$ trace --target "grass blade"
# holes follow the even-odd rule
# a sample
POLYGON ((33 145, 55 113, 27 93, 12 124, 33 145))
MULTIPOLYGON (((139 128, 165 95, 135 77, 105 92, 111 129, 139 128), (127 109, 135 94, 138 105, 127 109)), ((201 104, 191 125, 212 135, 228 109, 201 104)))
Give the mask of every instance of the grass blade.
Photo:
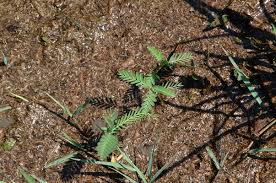
POLYGON ((129 163, 131 167, 132 166, 136 171, 136 172, 141 179, 144 183, 147 183, 146 177, 142 172, 130 159, 123 151, 118 148, 118 149, 123 156, 123 159, 129 163))
POLYGON ((272 24, 272 32, 276 37, 276 28, 274 24, 272 24))
POLYGON ((48 183, 48 182, 32 174, 31 176, 36 179, 39 183, 48 183))
POLYGON ((10 96, 21 100, 25 102, 29 102, 29 100, 22 96, 12 93, 10 93, 10 96))
POLYGON ((67 106, 62 104, 57 100, 49 94, 47 93, 46 93, 54 102, 62 108, 63 112, 64 113, 69 116, 72 117, 73 117, 73 114, 72 114, 67 106))
POLYGON ((72 158, 78 154, 78 152, 74 152, 69 154, 68 154, 58 159, 57 159, 50 163, 44 166, 44 168, 48 168, 59 165, 60 164, 64 163, 68 161, 72 158))
POLYGON ((154 183, 159 176, 160 176, 162 172, 166 170, 170 165, 170 163, 165 164, 163 167, 162 167, 155 173, 153 177, 151 177, 149 183, 154 183))
POLYGON ((77 107, 77 109, 73 112, 72 117, 74 117, 78 115, 86 108, 87 104, 86 102, 77 107))
POLYGON ((249 154, 254 155, 260 152, 276 152, 276 148, 255 148, 257 149, 253 149, 249 151, 249 154))
POLYGON ((83 148, 81 144, 80 144, 69 136, 64 132, 63 135, 63 137, 61 137, 64 141, 81 150, 83 150, 83 148))
POLYGON ((24 178, 27 183, 36 183, 35 179, 28 173, 23 169, 21 168, 19 168, 19 170, 21 174, 24 178))
POLYGON ((89 163, 94 163, 100 165, 112 167, 118 169, 126 169, 132 172, 136 172, 136 170, 132 167, 128 165, 121 163, 113 162, 103 161, 99 161, 91 159, 83 159, 71 158, 71 160, 79 161, 89 163))
POLYGON ((219 170, 221 169, 220 164, 214 153, 210 147, 208 146, 206 146, 206 149, 208 154, 212 160, 214 164, 218 171, 219 170))
POLYGON ((129 181, 132 183, 138 183, 138 182, 134 180, 130 177, 116 169, 112 168, 110 168, 124 177, 129 181))
POLYGON ((223 50, 228 57, 232 65, 233 65, 236 72, 237 74, 237 78, 239 82, 241 79, 246 86, 253 97, 261 107, 263 104, 263 103, 260 97, 254 87, 251 83, 248 77, 239 67, 234 60, 226 50, 222 47, 223 50))
POLYGON ((150 152, 150 154, 149 158, 150 156, 149 160, 146 174, 147 177, 151 177, 152 173, 153 161, 154 157, 155 147, 153 146, 150 152))
POLYGON ((10 106, 2 106, 4 107, 0 107, 0 112, 4 112, 12 109, 12 107, 10 106))
POLYGON ((220 163, 220 167, 223 167, 226 160, 227 160, 229 153, 228 151, 223 158, 220 163))

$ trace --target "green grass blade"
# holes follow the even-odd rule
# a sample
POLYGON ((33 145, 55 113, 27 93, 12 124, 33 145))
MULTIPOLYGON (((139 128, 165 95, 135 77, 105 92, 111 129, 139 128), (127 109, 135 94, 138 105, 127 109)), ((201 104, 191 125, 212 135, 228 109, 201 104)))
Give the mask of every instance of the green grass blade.
POLYGON ((251 83, 248 78, 243 75, 242 74, 241 78, 246 86, 253 97, 261 107, 263 104, 262 100, 261 99, 256 91, 254 87, 251 83))
POLYGON ((166 61, 166 59, 162 52, 156 48, 154 47, 148 46, 150 47, 147 47, 148 50, 155 59, 160 62, 166 61))
POLYGON ((249 151, 249 154, 254 155, 261 152, 276 152, 276 148, 255 148, 257 149, 253 149, 249 151))
POLYGON ((73 117, 73 116, 69 109, 66 105, 64 105, 57 100, 49 94, 47 93, 46 93, 48 96, 49 97, 58 105, 62 108, 64 114, 69 115, 67 116, 73 117))
POLYGON ((4 112, 12 109, 12 107, 10 106, 2 106, 4 107, 0 107, 0 112, 4 112))
POLYGON ((69 136, 64 132, 63 135, 63 137, 61 137, 64 141, 81 150, 83 150, 83 146, 69 136))
POLYGON ((143 183, 147 183, 146 177, 142 172, 130 159, 123 151, 118 148, 118 149, 123 156, 123 159, 131 166, 136 170, 136 172, 143 182, 143 183))
POLYGON ((29 100, 22 96, 12 93, 10 93, 10 96, 21 100, 25 102, 29 102, 29 100))
POLYGON ((274 24, 272 24, 272 32, 276 37, 276 28, 274 24))
POLYGON ((118 173, 124 177, 131 183, 138 183, 138 182, 134 180, 130 177, 123 173, 113 168, 111 169, 118 173))
POLYGON ((219 170, 221 169, 220 164, 214 153, 210 147, 208 146, 206 146, 206 149, 208 154, 212 160, 214 164, 218 171, 219 170))
POLYGON ((136 172, 136 170, 132 167, 128 165, 121 163, 113 162, 103 161, 99 161, 91 159, 81 159, 71 158, 71 160, 74 160, 88 163, 92 163, 100 165, 112 167, 118 169, 125 169, 132 172, 136 172))
POLYGON ((32 174, 31 176, 34 178, 36 179, 34 180, 36 180, 40 183, 48 183, 48 182, 32 174))
POLYGON ((228 151, 225 156, 223 158, 220 163, 220 167, 223 167, 226 160, 227 160, 229 153, 228 151))
POLYGON ((86 108, 87 104, 86 102, 77 107, 77 109, 73 112, 72 117, 74 117, 78 115, 86 108))
POLYGON ((60 164, 64 163, 68 161, 72 158, 76 156, 78 153, 79 152, 74 152, 69 154, 68 154, 58 159, 54 160, 55 161, 48 163, 50 164, 45 165, 44 169, 45 168, 48 168, 59 165, 60 164))
POLYGON ((118 170, 114 168, 110 168, 121 175, 126 178, 129 182, 134 183, 138 183, 138 182, 132 179, 132 178, 118 170))
POLYGON ((163 167, 162 167, 155 173, 153 177, 151 177, 149 183, 154 183, 156 180, 161 174, 163 172, 170 166, 170 163, 165 164, 163 167))
POLYGON ((155 148, 154 145, 150 152, 149 161, 148 163, 146 175, 147 177, 151 177, 152 173, 153 162, 154 158, 155 150, 155 148))
POLYGON ((23 169, 21 168, 19 168, 19 170, 21 174, 27 183, 36 183, 35 179, 28 173, 23 169))
POLYGON ((225 53, 228 57, 231 63, 234 67, 234 70, 235 68, 237 74, 237 78, 240 82, 241 79, 246 86, 253 97, 261 107, 263 104, 263 103, 260 97, 255 89, 255 88, 251 83, 249 79, 246 75, 239 67, 234 60, 226 50, 222 47, 222 49, 223 49, 225 53))

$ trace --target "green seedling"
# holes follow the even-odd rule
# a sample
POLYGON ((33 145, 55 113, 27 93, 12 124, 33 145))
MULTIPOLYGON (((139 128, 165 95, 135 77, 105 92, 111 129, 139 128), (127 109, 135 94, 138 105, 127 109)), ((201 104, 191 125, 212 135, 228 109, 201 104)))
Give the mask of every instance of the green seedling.
POLYGON ((221 162, 219 162, 219 161, 215 155, 215 154, 212 149, 208 146, 206 146, 206 150, 209 156, 213 162, 215 166, 217 169, 217 170, 221 170, 224 165, 224 163, 228 156, 228 153, 224 156, 221 162))
POLYGON ((7 138, 2 145, 3 150, 6 151, 11 151, 15 145, 16 144, 16 140, 13 138, 7 138))
POLYGON ((134 72, 127 70, 123 70, 118 73, 119 77, 123 80, 131 84, 147 90, 147 92, 143 100, 141 107, 137 109, 131 111, 127 113, 120 117, 115 113, 110 114, 110 115, 105 117, 105 121, 108 127, 101 130, 104 132, 96 148, 97 152, 101 159, 106 159, 118 146, 119 141, 117 135, 120 130, 133 123, 144 118, 149 115, 151 111, 154 107, 157 100, 157 96, 160 94, 170 97, 175 97, 174 89, 178 89, 183 86, 179 83, 167 82, 164 84, 159 85, 160 81, 160 78, 158 74, 159 71, 167 67, 173 67, 178 64, 182 64, 186 62, 192 58, 191 53, 180 53, 174 54, 167 60, 163 54, 157 49, 153 47, 148 47, 149 51, 158 62, 159 64, 156 69, 154 69, 152 73, 146 75, 142 73, 138 72, 134 72))
POLYGON ((142 173, 145 171, 140 170, 124 152, 119 148, 117 150, 119 151, 122 157, 122 161, 121 159, 120 162, 112 162, 91 160, 71 158, 73 160, 102 165, 106 166, 112 169, 124 177, 129 181, 132 183, 137 183, 141 182, 146 183, 154 183, 161 174, 163 172, 168 168, 170 164, 166 164, 162 167, 154 174, 152 169, 153 165, 155 151, 153 147, 152 151, 151 149, 149 161, 147 167, 146 173, 142 173), (122 172, 127 171, 128 171, 134 175, 138 175, 138 180, 122 172))
POLYGON ((223 50, 228 57, 231 63, 234 67, 235 77, 236 77, 238 81, 242 81, 248 89, 251 94, 253 97, 261 107, 263 104, 263 103, 260 97, 254 87, 251 83, 248 76, 241 70, 234 60, 226 50, 222 47, 223 50))
POLYGON ((60 102, 52 96, 50 94, 46 93, 46 96, 47 94, 49 98, 50 97, 56 104, 62 108, 64 114, 70 116, 68 117, 73 117, 73 114, 71 113, 69 108, 64 104, 60 102))
POLYGON ((158 75, 159 72, 166 69, 175 67, 177 65, 183 65, 185 66, 187 62, 189 62, 192 58, 192 54, 191 52, 177 53, 173 54, 169 59, 166 59, 162 52, 156 48, 154 47, 149 46, 148 49, 148 50, 151 54, 156 60, 159 64, 153 71, 152 74, 157 75, 158 75))
MULTIPOLYGON (((149 51, 158 62, 158 66, 149 74, 145 74, 138 72, 134 72, 127 70, 123 70, 118 73, 119 77, 123 80, 131 84, 147 90, 142 102, 141 107, 134 109, 121 116, 118 115, 116 111, 114 111, 103 117, 106 124, 106 127, 99 128, 103 133, 97 145, 96 149, 99 156, 101 160, 106 160, 109 156, 114 150, 118 149, 119 145, 119 140, 117 136, 118 132, 129 125, 134 123, 148 116, 151 112, 154 107, 157 100, 157 96, 160 94, 170 97, 175 97, 175 93, 174 89, 177 89, 182 87, 181 83, 168 82, 161 84, 160 80, 159 71, 167 67, 171 68, 177 66, 175 65, 183 64, 192 59, 192 54, 187 52, 188 53, 178 53, 174 54, 167 60, 162 53, 157 49, 153 47, 148 47, 149 51)), ((51 95, 47 94, 54 102, 62 108, 64 113, 71 117, 75 115, 80 113, 87 104, 81 105, 74 113, 70 112, 69 108, 65 105, 60 102, 53 97, 51 95)), ((64 157, 58 162, 63 162, 71 158, 76 155, 74 152, 64 157)), ((67 141, 78 148, 78 149, 83 150, 82 147, 77 146, 78 144, 67 137, 67 141)), ((51 163, 50 166, 54 166, 51 163)))

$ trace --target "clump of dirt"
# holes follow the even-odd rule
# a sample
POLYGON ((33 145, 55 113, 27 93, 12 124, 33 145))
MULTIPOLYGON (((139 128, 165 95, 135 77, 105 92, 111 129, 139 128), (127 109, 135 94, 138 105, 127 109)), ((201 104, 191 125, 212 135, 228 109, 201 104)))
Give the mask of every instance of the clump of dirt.
MULTIPOLYGON (((87 97, 110 98, 122 103, 125 94, 131 87, 119 80, 116 74, 118 70, 127 69, 149 73, 156 63, 146 49, 148 45, 155 46, 169 56, 172 51, 178 52, 191 51, 194 56, 191 66, 177 68, 170 77, 184 84, 183 89, 179 90, 176 98, 165 98, 154 109, 155 115, 130 126, 120 133, 122 146, 139 167, 145 167, 148 159, 147 153, 153 145, 157 145, 157 154, 154 169, 159 168, 166 163, 171 162, 171 166, 160 177, 159 182, 276 182, 274 158, 272 153, 263 153, 243 158, 249 144, 253 141, 256 147, 275 147, 275 127, 271 128, 261 138, 257 136, 258 132, 275 118, 275 85, 275 63, 274 36, 269 29, 271 22, 274 18, 272 1, 264 4, 253 1, 239 2, 234 1, 230 6, 224 7, 229 1, 193 1, 189 0, 159 1, 106 0, 76 1, 37 1, 5 0, 0 3, 0 48, 9 60, 9 64, 0 66, 0 105, 11 105, 13 110, 0 115, 0 122, 11 123, 0 130, 1 142, 10 137, 16 140, 14 147, 9 151, 0 150, 0 179, 9 182, 24 182, 17 168, 23 167, 33 174, 50 182, 124 182, 121 176, 105 168, 91 164, 71 162, 53 168, 45 169, 45 164, 74 150, 59 139, 63 131, 79 141, 87 142, 88 137, 99 137, 92 131, 100 123, 106 108, 90 105, 77 119, 78 128, 67 122, 58 106, 46 96, 46 92, 68 105, 71 110, 85 102, 87 97), (233 68, 222 50, 221 45, 230 52, 242 68, 253 78, 256 89, 264 102, 264 107, 260 109, 245 86, 233 77, 233 68), (205 149, 208 144, 220 160, 228 154, 222 170, 218 173, 205 149), (228 23, 209 30, 205 29, 211 21, 224 14, 230 15, 228 23), (30 102, 19 101, 10 96, 10 92, 26 97, 30 102), (236 17, 247 18, 247 22, 240 24, 236 22, 236 17), (235 42, 239 38, 239 45, 235 42), (85 138, 84 130, 88 134, 85 138)), ((94 146, 90 149, 93 154, 94 146)))

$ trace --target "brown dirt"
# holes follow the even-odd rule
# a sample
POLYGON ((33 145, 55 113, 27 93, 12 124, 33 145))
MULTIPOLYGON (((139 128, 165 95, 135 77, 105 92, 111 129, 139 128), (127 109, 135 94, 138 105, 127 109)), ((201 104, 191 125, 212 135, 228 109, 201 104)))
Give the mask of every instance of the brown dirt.
MULTIPOLYGON (((215 182, 219 183, 224 182, 238 183, 242 182, 271 183, 276 182, 275 165, 275 154, 264 153, 258 154, 259 157, 249 157, 239 161, 244 151, 261 128, 270 122, 275 116, 275 109, 273 103, 275 96, 275 62, 271 61, 272 50, 266 52, 255 47, 250 48, 234 43, 231 31, 243 34, 251 42, 250 35, 257 34, 250 44, 257 39, 265 46, 269 45, 270 27, 256 0, 244 1, 234 1, 230 8, 237 13, 248 14, 254 18, 250 24, 231 22, 226 29, 220 28, 204 31, 208 23, 207 13, 216 11, 202 6, 202 2, 198 0, 151 1, 139 0, 89 0, 70 1, 60 0, 38 0, 34 1, 16 0, 1 0, 0 5, 0 47, 9 60, 8 66, 0 66, 0 105, 11 105, 13 110, 0 114, 1 122, 13 123, 8 127, 0 129, 0 141, 10 138, 16 139, 16 144, 11 151, 0 150, 0 179, 9 182, 24 182, 18 170, 19 166, 25 167, 30 172, 51 182, 61 182, 67 178, 61 175, 63 166, 47 169, 43 168, 45 164, 73 150, 65 145, 59 137, 63 131, 80 140, 79 132, 49 110, 61 113, 60 109, 46 96, 46 92, 64 102, 72 109, 83 103, 86 97, 111 97, 119 103, 129 86, 116 78, 116 71, 123 69, 130 69, 136 71, 148 72, 157 64, 146 50, 147 45, 155 46, 168 55, 176 47, 177 52, 190 51, 194 53, 193 66, 175 69, 175 79, 182 81, 187 87, 177 92, 177 97, 173 99, 166 98, 164 102, 155 108, 155 115, 129 127, 121 132, 122 148, 143 168, 147 160, 145 153, 147 147, 158 142, 158 147, 155 168, 173 160, 173 164, 157 182, 215 182), (256 111, 257 106, 245 87, 238 84, 232 77, 233 69, 221 49, 221 45, 234 55, 246 72, 258 83, 257 89, 265 102, 264 110, 256 111), (205 150, 206 145, 210 145, 220 159, 228 152, 223 171, 217 172, 205 150), (10 92, 27 97, 31 102, 21 102, 9 96, 10 92), (194 73, 202 77, 198 84, 194 81, 189 80, 194 73), (203 63, 209 49, 209 65, 203 63), (250 29, 249 25, 260 29, 250 29)), ((72 178, 69 182, 115 182, 113 173, 102 167, 89 164, 72 166, 76 168, 83 166, 80 172, 72 178)), ((92 126, 107 111, 90 106, 77 120, 81 128, 92 126)), ((263 135, 261 147, 276 147, 275 128, 271 129, 263 135)), ((228 1, 209 1, 203 1, 208 5, 221 10, 228 1)), ((264 5, 273 19, 273 6, 270 2, 264 5)))

